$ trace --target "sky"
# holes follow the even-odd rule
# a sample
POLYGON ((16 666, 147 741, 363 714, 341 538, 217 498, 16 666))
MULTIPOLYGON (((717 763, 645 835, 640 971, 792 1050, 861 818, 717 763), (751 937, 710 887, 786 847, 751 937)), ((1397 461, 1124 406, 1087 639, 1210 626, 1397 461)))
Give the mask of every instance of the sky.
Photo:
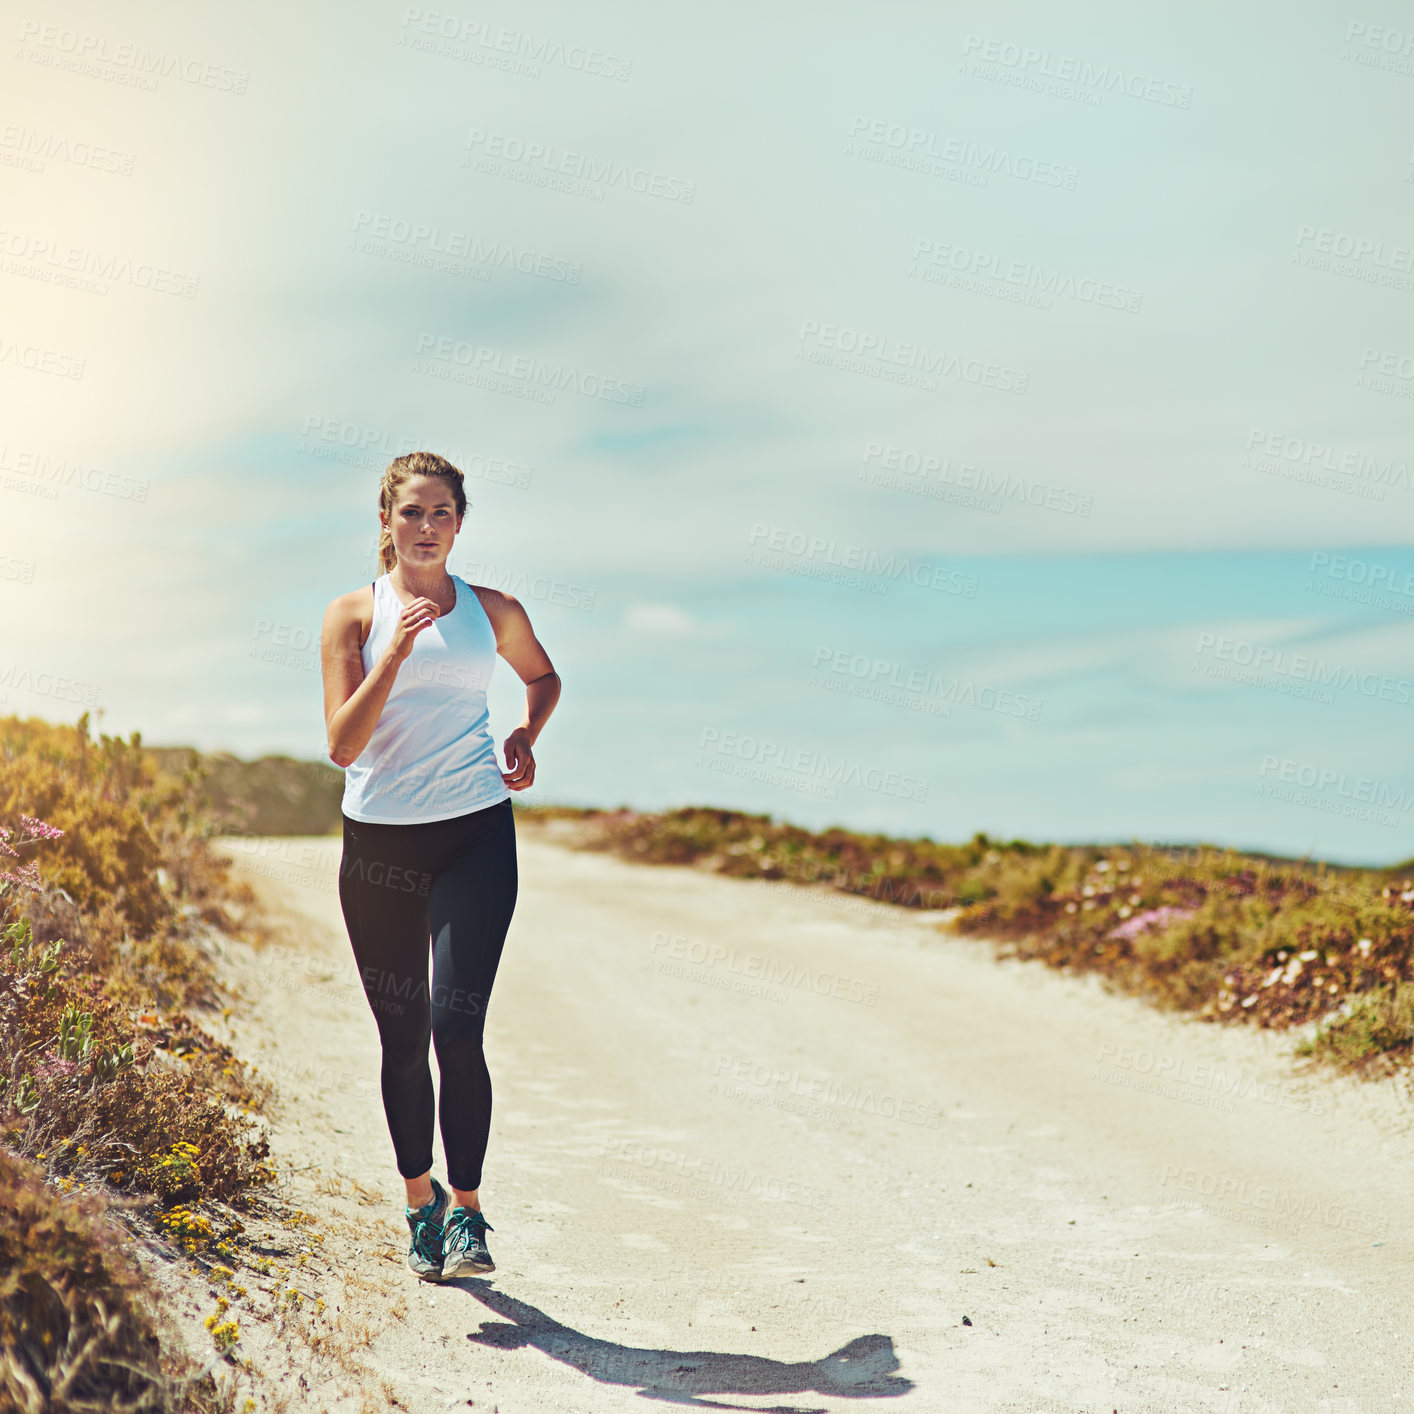
MULTIPOLYGON (((137 3, 33 5, 11 12, 0 75, 0 712, 72 721, 166 745, 327 760, 316 636, 328 601, 374 577, 378 477, 393 455, 425 447, 462 467, 471 505, 448 568, 519 596, 564 683, 560 703, 537 743, 535 801, 650 809, 705 803, 799 822, 931 837, 1195 842, 1377 865, 1414 857, 1414 480, 1414 224, 1414 25, 1392 5, 1088 6, 1073 15, 1035 4, 520 5, 254 4, 217 11, 137 3)), ((497 747, 519 720, 524 689, 503 662, 490 692, 497 747)))

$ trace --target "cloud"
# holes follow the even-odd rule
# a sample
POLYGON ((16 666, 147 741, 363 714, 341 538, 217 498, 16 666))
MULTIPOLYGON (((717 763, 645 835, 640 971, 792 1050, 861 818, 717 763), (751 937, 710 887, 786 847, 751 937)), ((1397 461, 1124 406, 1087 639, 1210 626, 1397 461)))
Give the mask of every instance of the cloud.
POLYGON ((636 633, 668 637, 690 637, 716 635, 722 631, 720 627, 702 624, 674 604, 645 602, 630 605, 624 612, 624 622, 629 629, 636 633))

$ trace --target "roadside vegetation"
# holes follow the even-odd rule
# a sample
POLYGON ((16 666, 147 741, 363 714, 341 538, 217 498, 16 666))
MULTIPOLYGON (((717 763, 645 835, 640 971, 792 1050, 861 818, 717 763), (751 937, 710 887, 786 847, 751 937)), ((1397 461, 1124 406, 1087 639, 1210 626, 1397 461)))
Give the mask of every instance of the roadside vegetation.
POLYGON ((205 772, 195 752, 161 763, 133 737, 90 737, 87 713, 75 726, 0 717, 0 1406, 20 1410, 231 1411, 258 1407, 236 1394, 252 1371, 241 1357, 241 1316, 284 1323, 304 1298, 294 1272, 319 1238, 270 1191, 275 1177, 258 1117, 270 1093, 265 1081, 211 1034, 210 1022, 227 1007, 214 966, 215 950, 253 896, 232 886, 226 864, 209 844, 218 826, 205 804, 205 772), (205 1355, 173 1339, 173 1317, 133 1254, 140 1248, 199 1279, 215 1298, 205 1355), (295 1231, 284 1248, 252 1250, 247 1223, 295 1231))
POLYGON ((178 1346, 139 1268, 124 1251, 123 1233, 100 1193, 65 1198, 46 1182, 44 1169, 0 1148, 0 1406, 27 1414, 114 1409, 216 1411, 226 1406, 210 1373, 170 1353, 178 1346))
POLYGON ((179 776, 192 769, 198 773, 201 807, 215 833, 272 837, 320 835, 339 831, 344 772, 327 761, 304 761, 281 755, 265 756, 247 762, 228 753, 198 753, 188 747, 144 747, 157 770, 179 776))

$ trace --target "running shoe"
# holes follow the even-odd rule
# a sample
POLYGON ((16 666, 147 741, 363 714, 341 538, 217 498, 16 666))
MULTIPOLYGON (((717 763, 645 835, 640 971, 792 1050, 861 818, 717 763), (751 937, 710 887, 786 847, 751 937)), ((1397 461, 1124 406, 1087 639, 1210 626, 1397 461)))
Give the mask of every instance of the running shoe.
POLYGON ((455 1206, 447 1217, 443 1230, 443 1246, 441 1279, 448 1280, 468 1273, 489 1273, 496 1269, 484 1239, 484 1232, 493 1229, 479 1210, 455 1206))
POLYGON ((411 1233, 411 1241, 407 1258, 408 1267, 422 1279, 435 1281, 441 1278, 443 1265, 443 1227, 447 1212, 448 1195, 436 1179, 431 1177, 434 1197, 420 1209, 404 1208, 411 1233))

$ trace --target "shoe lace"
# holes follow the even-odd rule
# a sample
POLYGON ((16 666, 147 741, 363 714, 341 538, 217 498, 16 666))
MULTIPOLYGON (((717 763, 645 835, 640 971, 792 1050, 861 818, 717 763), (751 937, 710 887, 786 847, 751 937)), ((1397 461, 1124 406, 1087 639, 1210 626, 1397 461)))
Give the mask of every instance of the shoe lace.
POLYGON ((435 1223, 428 1219, 422 1219, 417 1221, 414 1227, 412 1240, 414 1249, 424 1259, 435 1262, 440 1259, 442 1252, 441 1233, 435 1223))
POLYGON ((436 1197, 434 1192, 434 1198, 426 1207, 433 1209, 432 1215, 416 1217, 412 1225, 412 1245, 415 1252, 424 1259, 433 1262, 440 1261, 442 1254, 442 1224, 437 1221, 435 1207, 436 1197))
POLYGON ((465 1249, 475 1241, 479 1242, 486 1230, 495 1231, 480 1211, 468 1209, 456 1209, 450 1216, 443 1229, 446 1250, 465 1249))

